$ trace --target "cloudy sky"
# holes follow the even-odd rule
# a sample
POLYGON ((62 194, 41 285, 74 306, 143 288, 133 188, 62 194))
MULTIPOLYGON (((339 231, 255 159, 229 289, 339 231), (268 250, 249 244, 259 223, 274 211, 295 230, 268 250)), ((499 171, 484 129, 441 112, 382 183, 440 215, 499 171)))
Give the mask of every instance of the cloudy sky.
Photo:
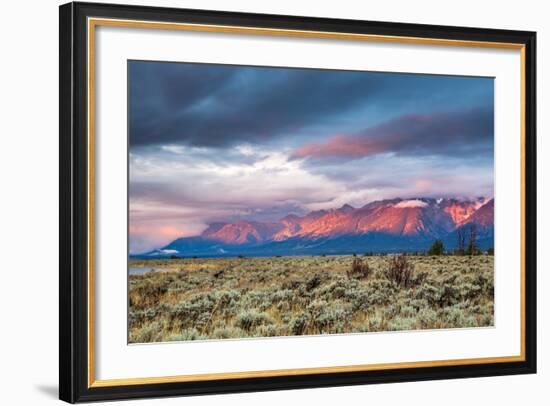
POLYGON ((397 197, 472 197, 493 195, 493 78, 484 78, 363 72, 136 61, 129 61, 129 156, 130 252, 137 253, 160 247, 178 237, 197 235, 213 221, 258 220, 276 220, 290 213, 303 214, 313 210, 339 207, 346 203, 359 207, 373 200, 397 197))

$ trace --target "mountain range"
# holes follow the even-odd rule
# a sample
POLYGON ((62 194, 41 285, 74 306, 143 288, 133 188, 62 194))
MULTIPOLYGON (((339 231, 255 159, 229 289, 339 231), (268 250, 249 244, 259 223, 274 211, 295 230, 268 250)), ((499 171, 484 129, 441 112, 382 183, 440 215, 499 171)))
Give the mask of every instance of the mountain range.
POLYGON ((455 249, 457 244, 457 232, 475 225, 477 233, 477 245, 484 250, 494 246, 494 199, 480 197, 468 200, 447 198, 436 199, 432 198, 390 199, 372 202, 358 208, 346 205, 336 209, 312 211, 303 217, 291 214, 272 222, 246 221, 212 223, 201 235, 179 238, 159 249, 132 257, 204 256, 228 256, 245 255, 252 256, 342 254, 373 252, 408 252, 425 250, 437 239, 441 239, 448 250, 455 249))

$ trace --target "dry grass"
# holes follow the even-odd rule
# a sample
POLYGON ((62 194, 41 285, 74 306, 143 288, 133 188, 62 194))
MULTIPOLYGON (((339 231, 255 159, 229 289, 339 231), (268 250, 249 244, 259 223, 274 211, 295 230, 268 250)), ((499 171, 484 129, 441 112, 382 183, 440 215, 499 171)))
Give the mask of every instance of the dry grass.
POLYGON ((411 256, 404 259, 384 256, 358 257, 345 256, 317 257, 291 257, 131 261, 130 267, 150 267, 162 270, 130 276, 129 309, 130 343, 169 341, 363 332, 493 326, 493 256, 411 256))

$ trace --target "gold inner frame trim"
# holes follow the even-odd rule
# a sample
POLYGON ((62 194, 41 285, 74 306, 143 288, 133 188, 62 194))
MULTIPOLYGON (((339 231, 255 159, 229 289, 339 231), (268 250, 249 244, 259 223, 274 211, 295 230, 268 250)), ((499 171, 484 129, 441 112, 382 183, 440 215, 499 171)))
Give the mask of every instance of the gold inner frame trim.
POLYGON ((99 18, 89 18, 87 30, 88 58, 87 66, 88 94, 88 268, 87 272, 88 300, 88 388, 94 388, 118 386, 235 379, 272 377, 388 370, 403 368, 417 368, 521 362, 526 360, 525 291, 525 121, 525 45, 516 43, 476 41, 365 34, 251 27, 161 22, 99 18), (521 159, 521 234, 520 305, 520 354, 511 356, 389 363, 286 369, 167 376, 100 380, 95 380, 95 319, 94 315, 95 301, 94 254, 95 226, 95 168, 95 30, 97 26, 140 28, 190 31, 305 38, 349 40, 392 43, 488 48, 519 50, 521 68, 520 80, 521 86, 520 117, 521 159))

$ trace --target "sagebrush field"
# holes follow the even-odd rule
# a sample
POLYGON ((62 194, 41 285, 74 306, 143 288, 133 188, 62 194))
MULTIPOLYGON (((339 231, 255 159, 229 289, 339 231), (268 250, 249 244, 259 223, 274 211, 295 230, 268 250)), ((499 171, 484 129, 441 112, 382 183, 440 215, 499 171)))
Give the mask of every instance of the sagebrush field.
POLYGON ((493 255, 460 256, 444 255, 440 256, 335 256, 205 259, 130 260, 130 268, 151 268, 155 270, 143 274, 129 276, 129 343, 193 340, 367 332, 492 326, 494 310, 493 255))

